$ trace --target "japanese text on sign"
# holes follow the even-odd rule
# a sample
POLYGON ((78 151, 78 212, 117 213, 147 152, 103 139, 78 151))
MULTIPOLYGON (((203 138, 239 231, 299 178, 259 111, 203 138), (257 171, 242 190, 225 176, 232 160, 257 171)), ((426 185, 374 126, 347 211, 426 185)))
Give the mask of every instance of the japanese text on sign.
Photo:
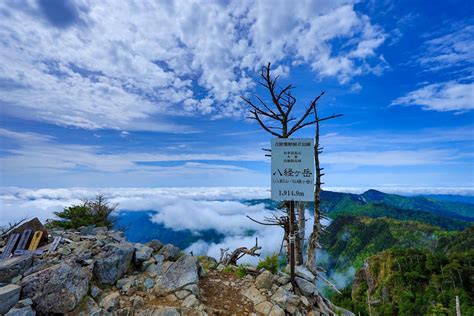
POLYGON ((271 181, 271 193, 272 199, 282 201, 286 200, 303 201, 312 201, 314 197, 314 154, 313 150, 314 142, 312 138, 296 138, 282 139, 272 139, 271 154, 272 159, 271 166, 272 172, 271 181))

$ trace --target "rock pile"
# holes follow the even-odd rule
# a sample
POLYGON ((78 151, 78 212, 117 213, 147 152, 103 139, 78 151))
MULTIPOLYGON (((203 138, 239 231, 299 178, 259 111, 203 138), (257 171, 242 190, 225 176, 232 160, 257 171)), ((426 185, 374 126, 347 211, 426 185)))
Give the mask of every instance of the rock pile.
POLYGON ((294 294, 288 275, 281 272, 275 275, 268 271, 258 271, 258 275, 239 278, 220 272, 214 259, 206 257, 203 263, 196 257, 184 253, 171 244, 165 245, 156 240, 144 244, 128 242, 121 232, 100 228, 86 227, 78 231, 70 230, 50 230, 49 240, 61 235, 61 241, 56 250, 39 254, 29 253, 8 258, 0 261, 0 314, 11 315, 59 314, 72 315, 274 315, 321 315, 321 310, 317 309, 313 298, 318 294, 314 284, 314 276, 302 267, 298 268, 296 281, 300 290, 299 294, 294 294), (220 309, 210 303, 216 298, 225 299, 225 295, 234 297, 220 309), (220 293, 213 292, 217 284, 221 287, 220 293), (209 295, 218 296, 212 299, 209 295), (213 281, 216 285, 209 286, 213 281))

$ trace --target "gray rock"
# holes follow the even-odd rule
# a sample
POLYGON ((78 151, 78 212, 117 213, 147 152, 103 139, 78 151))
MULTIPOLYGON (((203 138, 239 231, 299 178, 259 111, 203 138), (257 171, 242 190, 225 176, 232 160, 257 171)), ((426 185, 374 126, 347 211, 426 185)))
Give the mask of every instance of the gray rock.
POLYGON ((182 304, 182 307, 187 308, 192 308, 200 304, 199 303, 199 302, 195 295, 191 294, 192 295, 187 296, 184 300, 182 304))
POLYGON ((102 290, 96 286, 94 286, 96 285, 92 286, 90 290, 90 295, 93 297, 91 298, 96 298, 100 296, 102 292, 102 290))
POLYGON ((154 239, 146 243, 147 246, 152 248, 154 252, 156 252, 160 250, 163 246, 164 245, 161 241, 154 239))
POLYGON ((5 283, 10 283, 11 279, 24 273, 31 265, 33 261, 33 255, 29 255, 19 256, 0 261, 0 282, 5 283))
POLYGON ((154 280, 150 278, 147 278, 144 280, 144 284, 145 288, 149 289, 153 288, 154 284, 154 280))
POLYGON ((315 281, 315 277, 312 272, 308 270, 305 266, 301 266, 301 265, 295 267, 295 272, 296 276, 300 277, 307 280, 308 281, 313 283, 315 281))
POLYGON ((93 269, 94 275, 100 283, 109 284, 113 284, 127 272, 131 262, 134 252, 134 247, 125 243, 121 243, 119 244, 110 244, 104 247, 103 252, 99 253, 93 269))
POLYGON ((266 297, 260 293, 261 292, 257 289, 252 285, 252 286, 242 291, 241 293, 251 301, 252 301, 254 305, 257 305, 265 301, 266 299, 266 297))
POLYGON ((301 289, 302 293, 306 296, 310 296, 315 292, 316 288, 314 283, 310 282, 305 279, 299 277, 295 277, 295 279, 297 286, 301 289))
POLYGON ((15 305, 18 307, 24 307, 31 306, 33 305, 33 301, 29 298, 26 299, 18 301, 19 302, 15 305))
POLYGON ((159 294, 165 294, 179 290, 188 285, 197 284, 199 280, 197 265, 194 257, 185 255, 177 261, 171 264, 167 270, 163 274, 157 278, 155 289, 159 294))
MULTIPOLYGON (((285 316, 286 314, 284 310, 280 307, 278 305, 274 305, 271 311, 268 315, 269 316, 285 316)), ((295 313, 290 313, 291 315, 295 315, 295 313)))
POLYGON ((192 285, 188 285, 184 287, 184 289, 189 291, 194 294, 194 295, 199 296, 199 288, 197 284, 190 284, 192 285))
POLYGON ((138 264, 139 264, 149 259, 150 259, 151 256, 153 252, 153 248, 147 246, 139 243, 138 243, 134 245, 135 249, 135 263, 138 264))
POLYGON ((174 293, 179 300, 182 300, 191 294, 191 292, 187 290, 179 290, 174 293))
POLYGON ((282 287, 280 287, 271 298, 273 302, 274 302, 279 306, 286 310, 291 314, 295 313, 300 300, 299 296, 296 295, 290 291, 282 287))
POLYGON ((105 310, 109 312, 115 311, 119 306, 119 302, 120 294, 117 292, 112 292, 101 300, 99 305, 105 310))
POLYGON ((180 253, 180 249, 177 247, 171 244, 167 244, 160 249, 159 254, 160 254, 164 256, 164 260, 168 260, 175 261, 178 257, 180 253))
POLYGON ((134 316, 179 316, 181 315, 178 309, 173 307, 158 307, 156 308, 151 308, 138 310, 134 312, 134 316))
POLYGON ((255 306, 255 310, 260 313, 264 315, 268 315, 271 311, 274 305, 267 301, 263 301, 255 306))
POLYGON ((256 281, 255 279, 255 284, 258 289, 270 289, 272 284, 273 276, 273 274, 269 271, 265 270, 264 272, 257 276, 256 281))
POLYGON ((22 287, 22 298, 31 298, 34 303, 36 311, 40 313, 65 313, 73 310, 87 293, 92 275, 90 268, 82 267, 76 263, 71 261, 67 261, 30 275, 24 278, 21 283, 22 287))
POLYGON ((144 304, 144 299, 141 297, 137 295, 130 297, 130 302, 131 302, 133 307, 136 308, 142 307, 144 304))
POLYGON ((30 307, 32 306, 25 306, 27 307, 13 308, 9 311, 9 312, 4 315, 6 316, 35 316, 36 314, 36 312, 30 307))
POLYGON ((8 312, 11 308, 15 306, 15 304, 19 301, 21 288, 20 286, 13 284, 8 284, 8 285, 1 287, 0 288, 0 314, 4 314, 8 312))

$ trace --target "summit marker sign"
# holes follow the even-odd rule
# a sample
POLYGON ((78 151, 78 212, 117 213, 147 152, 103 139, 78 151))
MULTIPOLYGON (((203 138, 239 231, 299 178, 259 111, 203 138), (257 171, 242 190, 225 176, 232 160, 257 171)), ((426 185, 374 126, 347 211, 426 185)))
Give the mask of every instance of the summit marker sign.
POLYGON ((314 141, 312 138, 278 138, 272 139, 271 148, 271 199, 281 201, 312 201, 314 197, 314 141))

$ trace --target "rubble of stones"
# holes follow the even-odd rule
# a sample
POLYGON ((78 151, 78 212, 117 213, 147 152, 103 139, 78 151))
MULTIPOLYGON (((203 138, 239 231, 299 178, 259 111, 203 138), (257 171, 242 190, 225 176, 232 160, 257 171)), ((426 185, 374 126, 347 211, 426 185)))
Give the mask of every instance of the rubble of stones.
MULTIPOLYGON (((164 245, 156 239, 145 244, 127 242, 122 232, 109 230, 102 228, 86 227, 77 231, 67 230, 49 230, 50 240, 56 236, 62 236, 61 242, 55 251, 45 253, 41 255, 31 254, 16 256, 0 261, 0 315, 19 316, 54 314, 79 315, 217 315, 210 307, 201 303, 199 281, 206 273, 197 257, 183 253, 180 249, 170 244, 164 245)), ((313 308, 308 298, 317 292, 314 283, 314 276, 306 269, 298 266, 296 281, 301 290, 301 296, 293 293, 288 275, 280 272, 275 275, 268 271, 262 270, 256 277, 249 275, 239 281, 239 289, 244 296, 253 303, 257 315, 321 315, 319 311, 313 308)), ((224 266, 216 264, 215 259, 207 257, 213 264, 208 269, 222 270, 224 266)))

